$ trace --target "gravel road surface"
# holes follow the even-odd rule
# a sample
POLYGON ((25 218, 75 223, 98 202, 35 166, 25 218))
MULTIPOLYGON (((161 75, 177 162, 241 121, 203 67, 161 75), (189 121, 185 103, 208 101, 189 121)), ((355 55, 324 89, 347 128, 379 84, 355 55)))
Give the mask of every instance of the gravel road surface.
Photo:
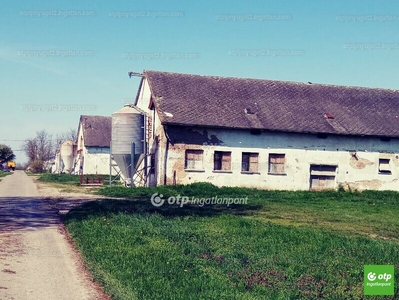
POLYGON ((74 249, 67 237, 63 226, 60 220, 58 210, 40 195, 36 185, 31 178, 22 171, 17 171, 11 175, 4 177, 0 184, 0 300, 7 300, 11 299, 24 300, 36 299, 45 300, 58 300, 110 299, 101 293, 101 289, 90 280, 90 276, 83 266, 80 256, 74 249))

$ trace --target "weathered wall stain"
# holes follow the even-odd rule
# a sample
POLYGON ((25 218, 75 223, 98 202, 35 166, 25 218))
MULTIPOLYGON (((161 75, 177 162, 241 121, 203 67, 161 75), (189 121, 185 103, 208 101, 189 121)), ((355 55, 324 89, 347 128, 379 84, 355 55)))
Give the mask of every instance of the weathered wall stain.
POLYGON ((352 190, 359 190, 359 191, 368 189, 377 190, 381 188, 382 187, 382 183, 381 181, 377 179, 372 179, 374 180, 368 180, 358 181, 350 183, 347 183, 349 188, 352 190))
POLYGON ((201 129, 195 130, 189 127, 167 126, 167 133, 172 143, 181 143, 199 145, 222 145, 223 141, 219 139, 216 135, 210 135, 209 137, 208 131, 204 129, 200 130, 201 129))
POLYGON ((372 162, 369 160, 359 157, 359 155, 357 152, 356 154, 352 154, 350 158, 350 165, 352 168, 359 169, 363 169, 367 166, 372 165, 374 165, 374 162, 372 162))

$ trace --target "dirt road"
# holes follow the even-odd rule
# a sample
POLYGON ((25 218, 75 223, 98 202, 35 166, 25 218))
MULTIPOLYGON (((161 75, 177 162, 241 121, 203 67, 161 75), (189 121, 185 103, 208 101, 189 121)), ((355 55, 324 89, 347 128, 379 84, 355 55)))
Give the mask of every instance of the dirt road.
POLYGON ((60 221, 58 211, 41 198, 33 180, 21 171, 17 171, 12 175, 5 177, 0 183, 0 300, 7 300, 11 299, 26 300, 34 299, 49 300, 74 299, 78 300, 89 299, 109 299, 102 294, 97 286, 91 282, 90 277, 83 267, 79 255, 75 252, 65 236, 63 227, 60 221))

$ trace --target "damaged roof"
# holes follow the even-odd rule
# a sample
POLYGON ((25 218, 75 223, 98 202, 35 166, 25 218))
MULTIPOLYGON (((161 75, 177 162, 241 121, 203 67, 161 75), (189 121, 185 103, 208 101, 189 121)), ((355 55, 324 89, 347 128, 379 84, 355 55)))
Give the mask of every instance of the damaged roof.
POLYGON ((86 147, 110 147, 111 137, 111 133, 112 117, 104 116, 99 116, 81 115, 80 120, 80 125, 82 125, 84 142, 86 147))
POLYGON ((151 92, 153 103, 163 124, 251 129, 292 132, 376 136, 399 137, 399 91, 386 89, 342 86, 257 79, 205 76, 154 71, 144 71, 144 76, 148 81, 151 92))

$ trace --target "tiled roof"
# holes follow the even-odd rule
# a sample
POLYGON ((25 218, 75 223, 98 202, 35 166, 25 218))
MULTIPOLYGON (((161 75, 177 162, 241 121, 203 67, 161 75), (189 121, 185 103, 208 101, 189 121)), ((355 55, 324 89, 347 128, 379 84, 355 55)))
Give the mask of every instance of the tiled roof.
POLYGON ((82 124, 84 141, 86 147, 110 147, 111 135, 111 130, 112 118, 104 116, 96 116, 82 115, 80 118, 80 124, 82 124))
POLYGON ((163 124, 254 129, 277 131, 356 135, 386 136, 399 137, 399 91, 385 89, 341 86, 268 80, 206 76, 152 71, 144 71, 144 75, 148 80, 155 107, 163 124))

